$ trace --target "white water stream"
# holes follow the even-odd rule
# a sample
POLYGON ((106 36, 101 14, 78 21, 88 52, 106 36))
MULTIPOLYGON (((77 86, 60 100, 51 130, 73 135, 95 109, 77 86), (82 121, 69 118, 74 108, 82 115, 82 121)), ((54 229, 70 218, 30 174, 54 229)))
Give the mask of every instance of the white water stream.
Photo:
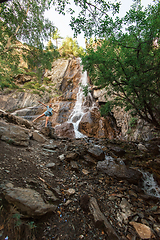
POLYGON ((78 90, 76 102, 73 110, 70 116, 69 117, 68 122, 73 124, 75 133, 75 138, 82 138, 86 137, 85 135, 78 131, 79 124, 80 122, 85 113, 93 107, 93 100, 92 96, 90 92, 88 92, 88 94, 87 98, 90 99, 91 105, 88 109, 85 105, 86 99, 86 97, 84 95, 82 86, 84 86, 88 85, 88 83, 87 72, 85 71, 82 75, 80 82, 79 90, 78 90))

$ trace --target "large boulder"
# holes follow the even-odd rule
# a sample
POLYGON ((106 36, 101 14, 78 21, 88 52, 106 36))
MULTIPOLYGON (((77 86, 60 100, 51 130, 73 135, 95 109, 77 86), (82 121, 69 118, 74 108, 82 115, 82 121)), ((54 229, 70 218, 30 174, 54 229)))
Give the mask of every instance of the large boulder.
POLYGON ((8 183, 6 184, 1 186, 2 190, 3 193, 5 198, 9 203, 13 204, 17 207, 20 212, 28 216, 29 217, 34 217, 43 215, 49 212, 55 211, 55 209, 56 207, 50 204, 46 204, 43 200, 40 194, 36 191, 32 189, 27 188, 15 187, 14 187, 12 183, 8 183))
POLYGON ((64 122, 66 123, 60 124, 62 125, 57 125, 55 128, 55 132, 58 137, 62 137, 75 138, 75 136, 74 127, 72 123, 64 122))
POLYGON ((28 146, 29 144, 29 132, 28 130, 17 125, 9 124, 1 120, 0 123, 0 139, 9 143, 16 145, 24 146, 28 146))
POLYGON ((113 122, 111 118, 107 117, 106 118, 102 117, 101 117, 99 109, 96 106, 89 111, 86 113, 85 113, 80 122, 79 127, 79 131, 85 135, 89 136, 90 137, 105 138, 113 139, 116 135, 117 130, 115 122, 113 122))
POLYGON ((125 166, 125 165, 116 164, 115 162, 108 162, 108 160, 103 160, 105 161, 99 161, 97 165, 97 169, 105 173, 109 176, 120 180, 126 180, 131 183, 135 184, 139 184, 139 183, 142 178, 142 173, 135 169, 130 168, 125 166))

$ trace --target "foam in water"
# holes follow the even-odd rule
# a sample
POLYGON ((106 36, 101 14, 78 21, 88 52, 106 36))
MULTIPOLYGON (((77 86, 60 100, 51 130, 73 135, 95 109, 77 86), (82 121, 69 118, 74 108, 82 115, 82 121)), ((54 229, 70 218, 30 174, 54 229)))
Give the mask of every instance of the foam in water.
POLYGON ((146 172, 142 172, 143 176, 143 188, 145 192, 149 195, 154 196, 160 198, 160 188, 157 183, 156 183, 154 179, 153 174, 146 172))

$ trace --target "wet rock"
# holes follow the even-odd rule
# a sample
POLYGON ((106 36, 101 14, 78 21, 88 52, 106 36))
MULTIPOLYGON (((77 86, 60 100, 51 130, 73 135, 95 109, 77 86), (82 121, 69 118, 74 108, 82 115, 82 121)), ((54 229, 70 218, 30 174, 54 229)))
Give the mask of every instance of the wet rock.
POLYGON ((99 161, 97 165, 97 169, 107 174, 108 176, 123 180, 127 180, 129 182, 134 184, 138 184, 139 182, 142 178, 142 173, 141 173, 137 170, 129 168, 124 165, 119 165, 115 163, 110 163, 106 160, 104 161, 99 161))
POLYGON ((99 161, 101 161, 105 159, 105 154, 103 150, 99 147, 92 147, 94 148, 89 148, 87 152, 93 157, 99 161))
POLYGON ((151 239, 152 233, 151 229, 147 226, 143 224, 135 222, 130 222, 130 223, 135 229, 141 239, 151 239))
POLYGON ((33 133, 33 139, 37 141, 38 142, 43 143, 47 140, 46 139, 43 135, 38 132, 40 131, 35 130, 33 133))
POLYGON ((56 207, 52 205, 48 204, 45 203, 42 198, 40 194, 36 191, 32 189, 26 188, 15 187, 11 184, 10 183, 2 186, 2 190, 6 200, 10 203, 14 204, 20 211, 21 212, 29 217, 35 217, 43 215, 49 212, 55 211, 56 207))
POLYGON ((27 146, 29 145, 29 131, 26 129, 19 126, 6 123, 7 122, 0 121, 0 139, 14 145, 27 146))
POLYGON ((58 137, 62 137, 75 138, 75 136, 74 127, 72 123, 68 123, 66 122, 60 125, 57 125, 55 128, 55 132, 58 137))

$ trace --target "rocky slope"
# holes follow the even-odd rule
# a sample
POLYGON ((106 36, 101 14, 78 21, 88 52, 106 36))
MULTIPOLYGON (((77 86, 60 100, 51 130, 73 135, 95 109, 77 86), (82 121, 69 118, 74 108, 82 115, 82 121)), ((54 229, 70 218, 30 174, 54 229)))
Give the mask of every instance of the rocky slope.
POLYGON ((36 129, 34 125, 26 120, 1 111, 0 128, 0 197, 0 235, 1 239, 34 239, 38 240, 45 239, 66 239, 70 240, 77 239, 158 239, 160 238, 160 189, 157 185, 153 185, 146 176, 150 172, 154 173, 155 178, 160 185, 160 170, 159 166, 160 156, 159 148, 160 140, 157 139, 141 144, 116 140, 89 138, 75 139, 63 138, 59 138, 53 133, 49 137, 45 136, 36 129))

